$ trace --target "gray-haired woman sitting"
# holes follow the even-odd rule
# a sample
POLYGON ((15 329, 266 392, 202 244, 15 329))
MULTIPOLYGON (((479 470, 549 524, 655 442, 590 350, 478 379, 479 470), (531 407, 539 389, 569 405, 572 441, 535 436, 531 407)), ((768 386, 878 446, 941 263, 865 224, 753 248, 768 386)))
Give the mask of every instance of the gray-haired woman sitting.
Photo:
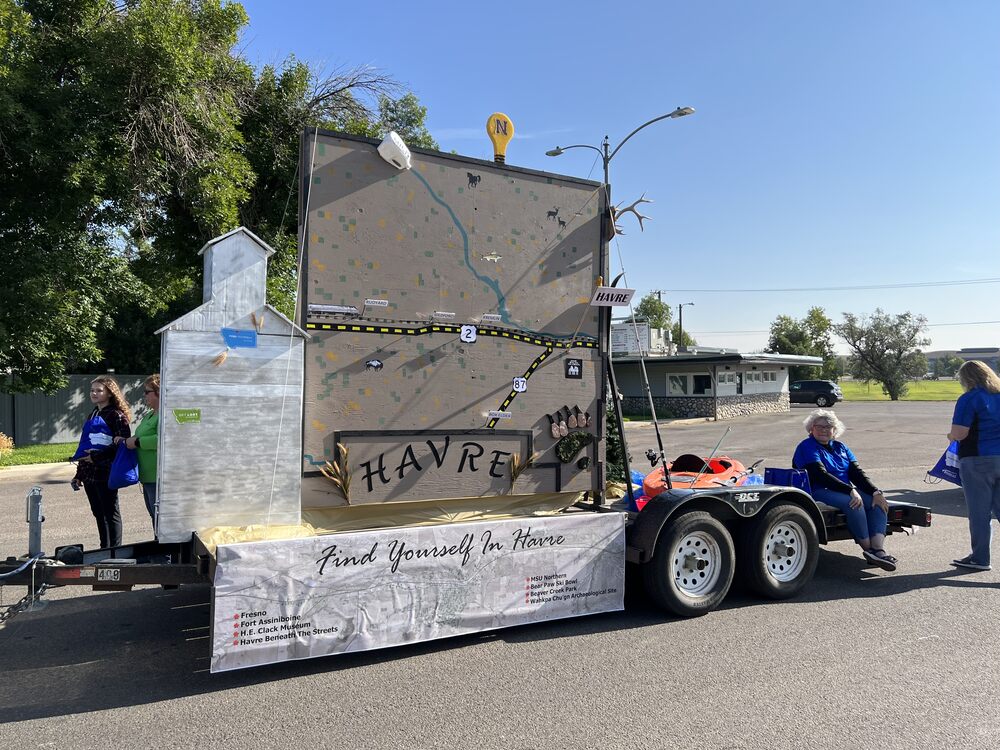
POLYGON ((883 549, 887 524, 888 504, 883 494, 871 481, 859 465, 852 451, 843 443, 836 440, 844 431, 845 427, 832 410, 817 409, 811 412, 804 422, 808 437, 797 446, 793 459, 794 468, 808 471, 813 499, 839 509, 845 514, 848 526, 856 542, 861 546, 866 560, 888 571, 895 571, 898 561, 883 549))

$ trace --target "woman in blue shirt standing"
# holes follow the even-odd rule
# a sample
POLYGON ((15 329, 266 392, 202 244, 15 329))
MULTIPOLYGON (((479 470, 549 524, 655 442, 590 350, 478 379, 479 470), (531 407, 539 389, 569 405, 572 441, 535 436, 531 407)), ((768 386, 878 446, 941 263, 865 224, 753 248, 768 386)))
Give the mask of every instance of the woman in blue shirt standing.
POLYGON ((968 509, 972 553, 968 556, 952 561, 958 567, 975 570, 991 570, 990 550, 992 530, 991 521, 994 516, 1000 521, 1000 378, 983 361, 971 360, 964 363, 958 371, 958 378, 965 392, 957 401, 948 439, 959 442, 960 475, 968 509))
POLYGON ((860 467, 852 451, 843 443, 836 440, 844 431, 844 426, 832 410, 817 409, 810 413, 804 423, 809 436, 797 446, 793 459, 793 467, 808 472, 813 499, 837 508, 845 514, 848 526, 855 540, 862 548, 866 560, 888 571, 895 571, 898 560, 884 551, 888 505, 883 494, 871 481, 860 467))

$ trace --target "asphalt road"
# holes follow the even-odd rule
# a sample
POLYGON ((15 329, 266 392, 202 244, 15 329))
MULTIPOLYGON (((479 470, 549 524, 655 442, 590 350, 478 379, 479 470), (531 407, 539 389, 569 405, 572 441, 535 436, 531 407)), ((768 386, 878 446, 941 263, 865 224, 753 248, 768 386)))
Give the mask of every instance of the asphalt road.
MULTIPOLYGON (((407 748, 1000 748, 1000 641, 998 631, 1000 572, 960 573, 947 563, 969 550, 962 491, 949 485, 923 485, 924 472, 943 451, 952 405, 943 403, 850 403, 837 409, 849 428, 845 438, 874 479, 893 496, 927 504, 936 513, 933 526, 914 536, 893 535, 886 547, 901 560, 896 574, 866 566, 853 543, 840 542, 823 549, 816 578, 801 599, 767 603, 736 591, 718 611, 694 620, 671 619, 631 592, 625 611, 381 651, 297 662, 212 676, 208 672, 208 588, 104 593, 68 587, 48 593, 46 608, 18 616, 0 630, 0 747, 9 748, 407 748)), ((21 554, 27 549, 22 496, 37 481, 45 491, 45 548, 74 541, 97 542, 85 497, 68 489, 64 470, 44 475, 0 472, 0 555, 21 554)), ((771 466, 786 466, 809 409, 796 407, 788 415, 748 417, 728 422, 665 425, 666 454, 706 453, 730 425, 722 451, 748 462, 764 457, 771 466)), ((146 538, 148 521, 137 489, 123 496, 127 540, 146 538)), ((650 427, 634 423, 627 430, 633 457, 656 444, 650 427)))

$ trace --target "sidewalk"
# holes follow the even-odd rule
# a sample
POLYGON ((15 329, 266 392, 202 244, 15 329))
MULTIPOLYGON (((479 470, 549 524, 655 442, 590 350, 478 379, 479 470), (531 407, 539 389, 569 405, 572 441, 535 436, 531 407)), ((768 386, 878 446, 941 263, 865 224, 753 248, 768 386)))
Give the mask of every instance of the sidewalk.
MULTIPOLYGON (((698 424, 717 421, 714 417, 696 417, 694 418, 660 418, 656 421, 662 426, 673 424, 678 425, 698 424)), ((631 428, 653 427, 652 419, 641 419, 636 417, 632 417, 624 423, 626 431, 631 428)))
POLYGON ((32 480, 49 482, 58 481, 70 481, 75 474, 76 466, 68 462, 55 463, 37 464, 0 468, 0 482, 6 479, 15 479, 19 481, 32 480))

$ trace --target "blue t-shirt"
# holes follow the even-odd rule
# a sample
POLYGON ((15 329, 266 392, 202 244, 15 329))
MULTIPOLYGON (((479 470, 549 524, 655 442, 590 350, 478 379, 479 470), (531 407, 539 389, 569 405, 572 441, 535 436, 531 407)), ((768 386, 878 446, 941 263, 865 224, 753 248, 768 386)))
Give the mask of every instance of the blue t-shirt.
POLYGON ((1000 393, 993 394, 978 386, 960 396, 956 403, 953 419, 953 424, 971 428, 969 437, 960 442, 959 453, 961 457, 980 455, 1000 456, 1000 393))
POLYGON ((857 460, 851 450, 844 444, 832 439, 827 447, 813 437, 809 436, 798 445, 793 456, 793 466, 798 469, 803 469, 811 463, 820 462, 830 474, 850 486, 849 469, 850 463, 857 460))

